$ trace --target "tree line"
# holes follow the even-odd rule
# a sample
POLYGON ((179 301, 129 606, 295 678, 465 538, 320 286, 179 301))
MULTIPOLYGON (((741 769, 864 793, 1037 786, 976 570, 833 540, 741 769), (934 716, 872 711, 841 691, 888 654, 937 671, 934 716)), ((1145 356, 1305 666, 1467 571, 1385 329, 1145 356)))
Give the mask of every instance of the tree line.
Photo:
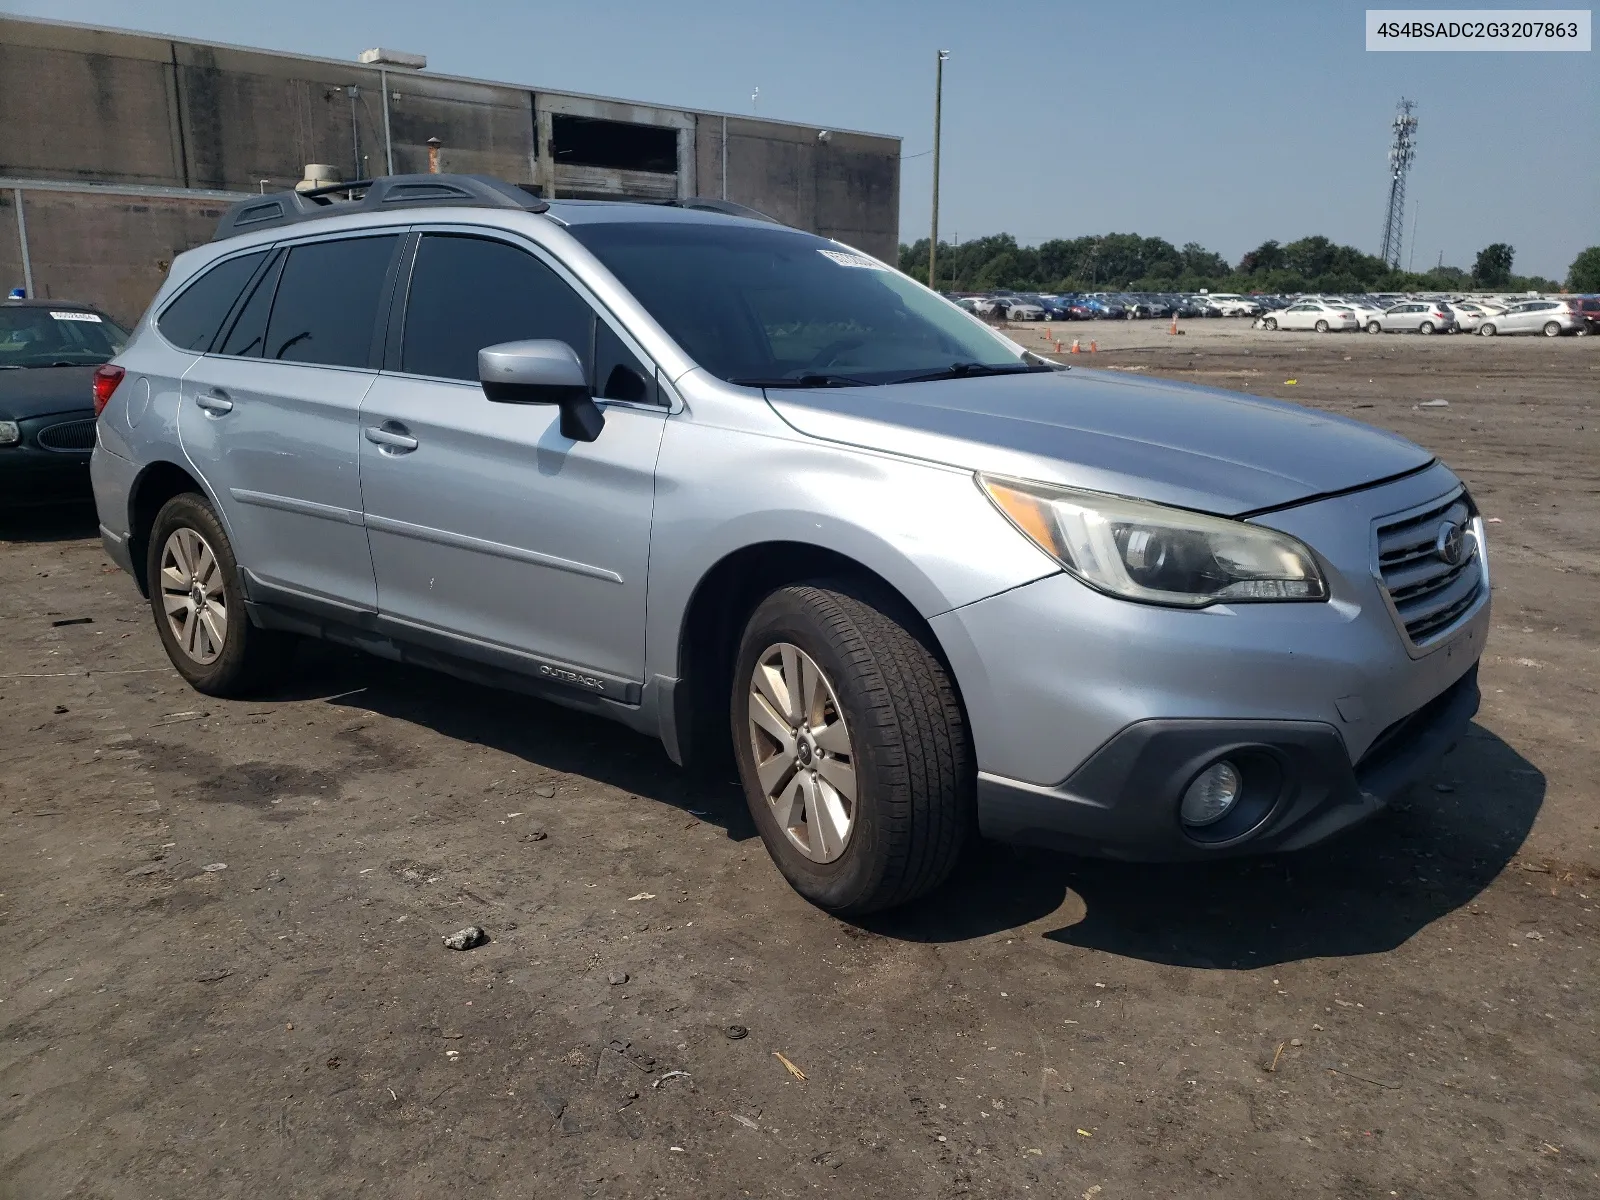
MULTIPOLYGON (((1036 246, 1022 246, 1011 234, 998 234, 957 244, 939 242, 936 288, 947 291, 1199 291, 1287 293, 1354 293, 1371 291, 1556 290, 1561 284, 1543 277, 1514 275, 1514 247, 1498 242, 1480 251, 1471 270, 1445 265, 1420 273, 1393 270, 1380 258, 1316 235, 1284 244, 1271 239, 1245 254, 1236 264, 1192 241, 1180 248, 1159 237, 1116 233, 1046 241, 1036 246)), ((1574 263, 1566 286, 1578 291, 1600 290, 1600 246, 1585 251, 1574 263)), ((929 241, 925 238, 900 247, 900 269, 920 281, 928 279, 929 241)))

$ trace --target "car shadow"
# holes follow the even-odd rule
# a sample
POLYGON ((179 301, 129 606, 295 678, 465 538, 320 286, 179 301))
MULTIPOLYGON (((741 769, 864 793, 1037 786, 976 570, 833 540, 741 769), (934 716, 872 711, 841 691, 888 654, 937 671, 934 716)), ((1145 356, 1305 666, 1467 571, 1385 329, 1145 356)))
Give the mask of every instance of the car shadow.
MULTIPOLYGON (((1545 798, 1545 775, 1499 737, 1476 723, 1435 772, 1380 816, 1328 843, 1296 854, 1189 864, 1129 864, 986 843, 976 846, 947 885, 911 906, 852 922, 866 933, 910 941, 952 943, 995 937, 1032 937, 1162 964, 1225 970, 1249 969, 1306 958, 1352 956, 1390 951, 1444 915, 1471 902, 1504 870, 1521 847, 1545 798)), ((308 644, 298 653, 294 682, 272 696, 281 700, 317 699, 429 728, 459 741, 490 747, 544 769, 579 775, 698 817, 740 842, 758 836, 737 781, 712 779, 674 766, 658 742, 597 716, 325 644, 308 644)))
POLYGON ((743 841, 758 836, 737 781, 679 768, 667 756, 660 742, 603 718, 570 709, 530 696, 465 681, 424 668, 400 664, 324 643, 308 643, 298 649, 293 681, 271 693, 270 700, 324 700, 354 710, 367 711, 428 728, 458 741, 492 748, 544 769, 581 776, 683 811, 724 830, 732 840, 743 841))
POLYGON ((0 513, 0 541, 44 543, 77 540, 98 537, 98 519, 92 499, 76 503, 31 507, 0 513))
POLYGON ((916 941, 953 942, 1002 934, 1040 936, 1056 942, 1166 965, 1228 970, 1251 969, 1304 958, 1353 956, 1393 950, 1438 918, 1471 902, 1505 869, 1523 843, 1544 800, 1545 775, 1497 736, 1476 723, 1435 773, 1373 820, 1324 845, 1296 854, 1181 865, 1124 864, 985 844, 942 891, 915 906, 861 923, 874 933, 916 941))

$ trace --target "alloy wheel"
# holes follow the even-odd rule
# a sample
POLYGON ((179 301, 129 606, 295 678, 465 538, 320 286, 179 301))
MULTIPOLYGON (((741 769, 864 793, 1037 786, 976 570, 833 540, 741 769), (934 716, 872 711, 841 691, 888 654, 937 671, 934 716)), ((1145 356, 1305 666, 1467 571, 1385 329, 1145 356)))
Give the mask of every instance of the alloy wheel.
POLYGON ((762 794, 779 828, 802 855, 817 863, 835 862, 845 851, 855 825, 857 776, 852 740, 832 685, 814 659, 792 643, 777 643, 767 648, 757 660, 749 686, 748 724, 755 767, 762 794))
POLYGON ((159 573, 162 605, 174 639, 187 658, 200 665, 209 665, 222 655, 227 635, 228 613, 222 568, 215 553, 202 535, 193 528, 185 526, 172 531, 163 548, 159 573))

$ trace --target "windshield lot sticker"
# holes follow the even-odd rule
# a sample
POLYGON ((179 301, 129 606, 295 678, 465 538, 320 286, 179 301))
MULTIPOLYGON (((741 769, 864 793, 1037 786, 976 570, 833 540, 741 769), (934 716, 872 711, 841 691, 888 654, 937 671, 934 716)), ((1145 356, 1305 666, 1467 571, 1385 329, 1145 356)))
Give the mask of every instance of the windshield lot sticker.
POLYGON ((80 321, 94 323, 102 323, 101 317, 93 313, 72 311, 58 311, 52 310, 49 315, 54 319, 60 321, 80 321))
POLYGON ((875 269, 884 269, 884 265, 876 260, 864 255, 823 249, 818 251, 823 256, 843 266, 856 268, 875 269))

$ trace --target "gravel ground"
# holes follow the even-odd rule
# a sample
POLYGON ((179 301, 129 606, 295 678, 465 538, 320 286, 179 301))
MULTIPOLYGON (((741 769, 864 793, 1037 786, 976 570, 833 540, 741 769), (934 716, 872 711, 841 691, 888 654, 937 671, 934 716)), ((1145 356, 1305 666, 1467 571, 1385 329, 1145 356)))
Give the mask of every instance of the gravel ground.
POLYGON ((1595 702, 1600 683, 1600 341, 1270 335, 1218 320, 1173 337, 1151 322, 1055 327, 1103 347, 1075 364, 1156 374, 1281 396, 1400 430, 1458 467, 1490 516, 1497 605, 1478 724, 1434 778, 1386 815, 1332 845, 1291 857, 1210 867, 1130 867, 984 847, 944 891, 913 910, 852 926, 808 908, 772 870, 735 789, 680 774, 654 743, 579 714, 328 648, 302 650, 293 686, 256 702, 220 702, 190 692, 169 668, 132 582, 106 564, 85 514, 7 520, 0 545, 0 614, 10 638, 0 690, 5 835, 0 849, 0 1198, 84 1197, 559 1196, 1019 1196, 1593 1197, 1600 1189, 1600 1036, 1593 1005, 1599 876, 1595 702), (440 938, 475 923, 489 942, 455 953, 440 938))

